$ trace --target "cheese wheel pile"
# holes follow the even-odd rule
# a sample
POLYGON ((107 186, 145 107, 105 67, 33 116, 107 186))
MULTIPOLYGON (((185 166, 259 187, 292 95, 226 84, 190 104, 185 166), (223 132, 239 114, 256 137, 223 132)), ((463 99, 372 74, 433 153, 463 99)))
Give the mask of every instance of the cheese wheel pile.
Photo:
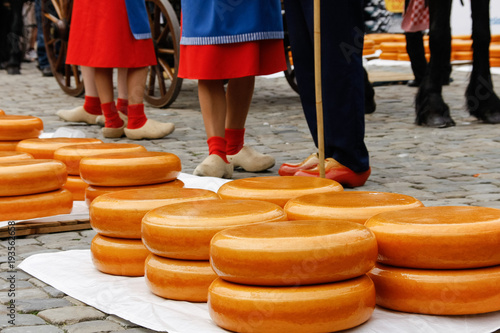
MULTIPOLYGON (((80 176, 85 182, 91 186, 100 188, 105 187, 123 187, 124 190, 139 186, 171 183, 176 180, 181 170, 181 162, 178 156, 171 153, 163 152, 137 151, 126 152, 99 154, 82 158, 79 163, 80 176)), ((86 202, 89 203, 95 198, 96 192, 86 191, 86 202)), ((178 183, 168 185, 176 187, 182 184, 178 183)))
POLYGON ((369 273, 377 288, 377 305, 398 311, 438 315, 476 314, 500 310, 500 252, 498 251, 500 242, 500 209, 481 207, 457 206, 436 206, 381 213, 370 218, 365 225, 373 231, 377 238, 379 250, 377 267, 369 273))
POLYGON ((351 328, 360 325, 370 318, 375 306, 375 287, 366 273, 373 268, 377 255, 377 244, 374 234, 362 224, 347 221, 301 220, 302 221, 265 222, 230 228, 218 232, 211 241, 210 262, 219 278, 210 285, 208 297, 209 314, 215 323, 224 329, 239 332, 332 332, 351 328))
POLYGON ((401 194, 393 193, 369 191, 343 191, 339 192, 310 194, 289 200, 284 208, 289 220, 306 220, 313 219, 336 220, 342 220, 355 222, 363 224, 371 217, 382 212, 414 208, 424 206, 421 202, 413 197, 401 194))
POLYGON ((210 241, 216 233, 230 227, 262 222, 286 220, 286 215, 282 208, 275 204, 263 201, 249 200, 203 200, 174 203, 148 211, 142 220, 142 237, 144 245, 153 253, 146 263, 145 274, 147 285, 153 293, 165 298, 196 302, 206 302, 208 295, 208 287, 217 276, 210 265, 209 258, 210 241))
POLYGON ((141 145, 128 143, 104 143, 96 144, 92 143, 90 144, 83 144, 64 146, 57 149, 54 153, 54 159, 62 161, 66 165, 68 174, 68 181, 65 185, 65 188, 72 192, 75 200, 85 200, 85 189, 89 186, 80 176, 79 167, 80 161, 83 157, 116 152, 125 152, 146 151, 145 147, 141 145))
POLYGON ((320 178, 296 176, 271 176, 267 177, 260 177, 239 179, 223 184, 218 191, 219 196, 224 199, 247 200, 245 199, 266 201, 277 204, 282 207, 291 199, 300 196, 313 193, 336 192, 343 191, 343 187, 338 182, 324 178, 320 178))
POLYGON ((102 144, 102 140, 95 138, 67 138, 62 137, 58 138, 48 138, 28 139, 20 141, 17 145, 16 150, 22 152, 31 153, 36 159, 53 159, 55 151, 59 148, 64 146, 86 144, 102 144))
POLYGON ((1 151, 0 149, 0 162, 5 162, 18 160, 33 159, 33 156, 30 154, 21 152, 13 151, 1 151))
POLYGON ((62 188, 67 179, 67 174, 65 165, 59 161, 47 159, 27 159, 7 162, 0 162, 0 220, 20 220, 62 214, 70 213, 73 205, 72 196, 70 192, 62 188))
POLYGON ((93 229, 97 231, 96 244, 91 247, 91 253, 96 268, 104 273, 129 276, 144 276, 145 261, 150 252, 143 244, 141 238, 141 225, 144 215, 152 209, 173 203, 187 201, 220 199, 215 192, 207 190, 169 187, 170 188, 152 188, 136 190, 126 190, 113 192, 101 195, 92 201, 89 209, 90 223, 93 229), (128 251, 135 253, 136 259, 118 270, 116 267, 126 260, 128 251))
POLYGON ((16 115, 0 115, 0 140, 5 141, 18 141, 31 138, 38 138, 43 130, 43 123, 41 119, 37 117, 16 115))

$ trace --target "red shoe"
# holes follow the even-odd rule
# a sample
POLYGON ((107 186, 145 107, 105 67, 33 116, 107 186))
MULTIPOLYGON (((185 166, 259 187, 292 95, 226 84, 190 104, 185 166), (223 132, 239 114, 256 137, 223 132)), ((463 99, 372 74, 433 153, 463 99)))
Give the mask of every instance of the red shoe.
POLYGON ((314 153, 301 162, 297 164, 282 164, 278 172, 280 176, 292 176, 297 172, 301 170, 308 170, 313 168, 317 166, 319 162, 318 155, 317 153, 314 153))
MULTIPOLYGON (((338 162, 332 158, 327 158, 325 161, 325 178, 337 181, 339 183, 344 186, 349 188, 358 187, 364 185, 370 175, 371 171, 370 167, 367 171, 357 173, 343 165, 338 162)), ((319 177, 319 165, 314 168, 307 170, 300 170, 293 175, 298 176, 302 176, 319 177)))

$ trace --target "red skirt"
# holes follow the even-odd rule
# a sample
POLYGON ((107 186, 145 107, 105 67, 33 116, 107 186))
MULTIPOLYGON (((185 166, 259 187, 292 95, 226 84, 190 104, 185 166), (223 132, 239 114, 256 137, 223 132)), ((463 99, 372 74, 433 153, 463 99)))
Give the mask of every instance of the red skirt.
POLYGON ((238 78, 240 77, 266 75, 286 70, 285 52, 282 40, 270 39, 272 40, 261 40, 241 43, 213 45, 181 45, 180 50, 179 71, 178 76, 182 78, 191 79, 198 79, 209 80, 238 78))
POLYGON ((145 67, 156 64, 156 57, 152 39, 136 40, 133 36, 129 25, 125 2, 124 0, 106 0, 102 1, 74 0, 66 63, 84 66, 110 68, 130 68, 145 67))

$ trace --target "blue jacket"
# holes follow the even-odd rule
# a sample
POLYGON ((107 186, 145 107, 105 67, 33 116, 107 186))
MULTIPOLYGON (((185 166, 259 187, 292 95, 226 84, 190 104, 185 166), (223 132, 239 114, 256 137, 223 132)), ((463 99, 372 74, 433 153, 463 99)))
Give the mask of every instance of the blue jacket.
POLYGON ((130 28, 133 35, 135 39, 148 39, 152 37, 145 2, 144 0, 125 0, 128 18, 130 28))
POLYGON ((181 0, 182 16, 182 34, 180 43, 184 45, 206 45, 234 43, 266 39, 282 39, 284 36, 280 0, 181 0))

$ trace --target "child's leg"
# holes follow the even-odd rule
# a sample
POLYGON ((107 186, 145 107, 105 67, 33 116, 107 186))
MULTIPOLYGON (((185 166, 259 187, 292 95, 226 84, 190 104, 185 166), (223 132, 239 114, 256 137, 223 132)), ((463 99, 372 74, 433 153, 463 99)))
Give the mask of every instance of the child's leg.
POLYGON ((118 93, 117 104, 117 108, 119 112, 126 116, 128 113, 128 94, 127 81, 128 69, 126 68, 118 68, 117 81, 117 89, 118 93))
POLYGON ((101 103, 101 107, 105 118, 105 126, 102 130, 103 135, 106 137, 119 137, 123 136, 123 128, 125 124, 119 116, 115 105, 114 98, 113 75, 113 68, 95 68, 95 82, 101 103))

